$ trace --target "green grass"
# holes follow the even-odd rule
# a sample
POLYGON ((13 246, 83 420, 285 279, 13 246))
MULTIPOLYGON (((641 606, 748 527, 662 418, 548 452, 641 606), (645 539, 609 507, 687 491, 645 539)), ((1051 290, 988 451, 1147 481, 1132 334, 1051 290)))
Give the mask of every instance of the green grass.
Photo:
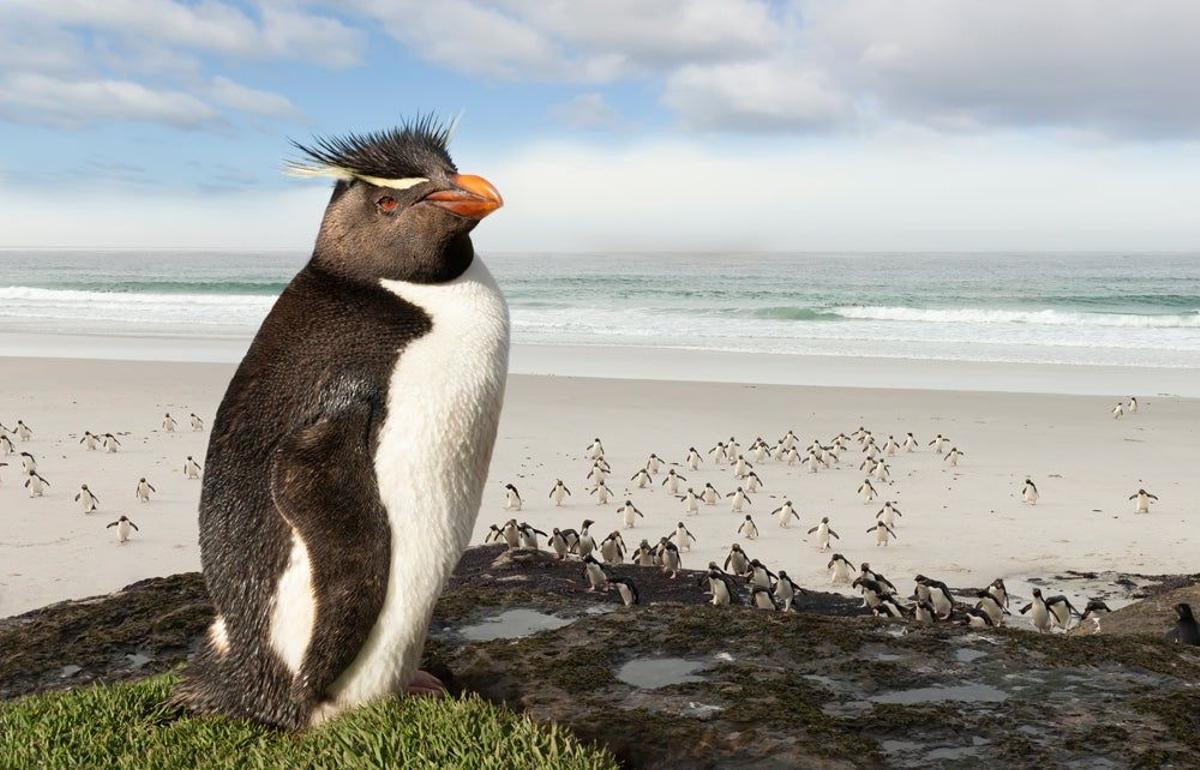
POLYGON ((541 724, 472 696, 457 699, 407 698, 385 701, 357 710, 321 728, 296 735, 275 732, 244 721, 181 715, 166 705, 174 679, 168 676, 126 684, 103 686, 32 696, 0 706, 0 768, 29 768, 139 770, 198 768, 206 770, 251 770, 271 768, 330 770, 402 768, 532 768, 574 770, 609 770, 617 766, 612 756, 601 750, 583 746, 572 734, 554 724, 541 724))

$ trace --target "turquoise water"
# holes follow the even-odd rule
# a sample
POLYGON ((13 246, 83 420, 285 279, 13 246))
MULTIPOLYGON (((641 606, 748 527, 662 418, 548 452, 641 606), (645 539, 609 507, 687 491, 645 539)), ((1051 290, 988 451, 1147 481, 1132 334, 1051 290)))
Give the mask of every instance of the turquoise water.
MULTIPOLYGON (((662 254, 484 255, 513 307, 514 341, 528 343, 669 347, 782 353, 968 360, 1086 363, 1200 368, 1200 255, 1096 254, 996 254, 662 254)), ((0 331, 71 334, 172 335, 237 338, 251 335, 277 294, 306 258, 301 254, 182 252, 92 252, 0 251, 0 331)))

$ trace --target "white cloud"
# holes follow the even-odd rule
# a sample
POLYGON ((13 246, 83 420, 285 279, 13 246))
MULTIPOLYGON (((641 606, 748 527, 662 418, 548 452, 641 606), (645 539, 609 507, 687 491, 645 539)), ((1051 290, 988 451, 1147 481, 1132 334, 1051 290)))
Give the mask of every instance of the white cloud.
POLYGON ((71 80, 33 73, 17 73, 0 78, 0 114, 9 120, 61 127, 75 128, 109 120, 124 120, 156 122, 180 128, 196 128, 218 124, 221 116, 214 108, 194 96, 180 91, 152 89, 135 82, 109 79, 71 80))
POLYGON ((86 27, 129 39, 145 38, 161 43, 249 58, 283 57, 298 58, 333 66, 347 66, 359 62, 365 38, 362 32, 348 27, 335 18, 311 14, 283 6, 267 6, 261 9, 261 23, 230 3, 213 0, 186 3, 175 0, 5 0, 9 11, 18 10, 28 18, 53 22, 73 28, 86 27))
POLYGON ((271 92, 250 88, 235 82, 225 77, 219 76, 213 78, 209 91, 210 98, 217 103, 244 113, 272 118, 299 118, 302 112, 284 96, 271 92))
POLYGON ((636 73, 657 72, 678 62, 720 60, 761 50, 775 41, 778 31, 767 4, 758 0, 664 0, 652 3, 630 0, 507 0, 497 4, 471 0, 445 0, 435 3, 424 0, 401 0, 385 4, 364 0, 355 0, 358 12, 378 19, 390 34, 429 60, 453 70, 495 78, 603 82, 636 73))
POLYGON ((1097 130, 1114 134, 1170 134, 1195 136, 1200 128, 1200 93, 1193 87, 1194 73, 1200 70, 1200 46, 1196 45, 1195 31, 1200 28, 1200 5, 1188 0, 1162 0, 1150 3, 1109 3, 1096 0, 1068 0, 1050 3, 1032 0, 800 0, 804 23, 798 42, 805 44, 808 57, 848 92, 878 102, 885 114, 939 127, 962 128, 1041 125, 1097 130))
POLYGON ((733 129, 754 132, 826 129, 848 118, 853 112, 845 94, 829 83, 824 75, 801 62, 757 61, 755 62, 684 66, 667 78, 663 96, 664 103, 673 108, 686 124, 695 128, 733 129))
POLYGON ((625 122, 619 112, 600 93, 592 92, 578 95, 564 102, 552 106, 551 115, 560 122, 570 127, 579 129, 610 128, 621 126, 625 122))

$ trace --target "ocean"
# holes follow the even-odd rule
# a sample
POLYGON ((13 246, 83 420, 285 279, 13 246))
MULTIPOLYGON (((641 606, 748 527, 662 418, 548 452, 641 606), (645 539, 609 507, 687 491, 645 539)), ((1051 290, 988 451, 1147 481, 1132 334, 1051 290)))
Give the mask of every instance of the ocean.
MULTIPOLYGON (((1200 255, 1124 254, 603 254, 483 254, 510 300, 516 343, 651 347, 812 355, 1200 368, 1200 255)), ((0 250, 0 332, 70 335, 151 336, 248 339, 305 256, 298 253, 241 253, 193 251, 81 252, 0 250)))

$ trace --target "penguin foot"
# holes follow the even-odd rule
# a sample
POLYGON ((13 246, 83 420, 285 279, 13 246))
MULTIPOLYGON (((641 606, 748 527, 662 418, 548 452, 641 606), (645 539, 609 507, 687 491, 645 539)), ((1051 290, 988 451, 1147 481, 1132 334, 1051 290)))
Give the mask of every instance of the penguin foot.
POLYGON ((414 675, 408 686, 407 691, 408 695, 440 697, 446 695, 446 688, 442 681, 430 673, 423 670, 417 670, 414 675))

